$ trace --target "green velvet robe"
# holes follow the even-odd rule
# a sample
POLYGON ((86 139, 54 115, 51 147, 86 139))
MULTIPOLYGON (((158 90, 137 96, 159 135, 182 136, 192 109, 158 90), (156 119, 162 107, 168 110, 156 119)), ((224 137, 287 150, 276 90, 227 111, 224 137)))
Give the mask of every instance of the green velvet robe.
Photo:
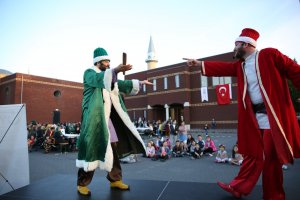
POLYGON ((143 141, 129 117, 119 91, 128 94, 137 94, 139 90, 139 80, 118 80, 114 85, 113 90, 111 90, 112 80, 112 70, 108 69, 104 72, 101 72, 97 67, 85 70, 84 77, 84 86, 82 106, 82 122, 81 131, 78 143, 79 152, 76 162, 76 166, 82 168, 86 171, 92 171, 99 167, 104 170, 111 171, 113 162, 113 155, 110 140, 110 136, 108 126, 108 120, 111 119, 118 137, 118 152, 120 157, 128 155, 132 153, 145 153, 145 146, 143 141))

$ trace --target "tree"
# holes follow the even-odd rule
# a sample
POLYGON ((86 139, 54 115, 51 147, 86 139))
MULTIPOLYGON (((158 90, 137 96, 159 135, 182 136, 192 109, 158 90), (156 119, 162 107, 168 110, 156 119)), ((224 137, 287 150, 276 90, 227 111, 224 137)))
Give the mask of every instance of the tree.
MULTIPOLYGON (((299 114, 300 116, 300 91, 295 88, 292 84, 290 80, 288 82, 288 86, 289 88, 292 101, 294 108, 298 116, 299 114)), ((296 59, 293 60, 297 63, 296 59)))

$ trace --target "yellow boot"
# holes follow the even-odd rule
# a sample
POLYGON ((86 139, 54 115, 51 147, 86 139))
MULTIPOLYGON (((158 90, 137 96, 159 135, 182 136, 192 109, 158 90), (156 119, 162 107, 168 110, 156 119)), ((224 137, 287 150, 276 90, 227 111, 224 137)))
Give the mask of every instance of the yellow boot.
POLYGON ((77 186, 77 190, 79 194, 86 196, 90 196, 91 194, 91 193, 88 187, 84 186, 77 186))
POLYGON ((114 188, 122 190, 129 190, 129 188, 130 190, 129 185, 124 184, 121 180, 119 181, 111 182, 110 184, 111 188, 114 188))

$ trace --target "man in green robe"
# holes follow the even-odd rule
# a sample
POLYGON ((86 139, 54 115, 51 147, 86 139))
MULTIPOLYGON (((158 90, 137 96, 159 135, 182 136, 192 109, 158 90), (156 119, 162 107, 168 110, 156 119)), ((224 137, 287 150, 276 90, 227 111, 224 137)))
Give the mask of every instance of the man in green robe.
POLYGON ((127 94, 138 94, 141 84, 153 85, 146 80, 142 81, 134 80, 117 80, 117 73, 131 70, 132 65, 120 65, 114 69, 110 69, 110 59, 105 49, 101 48, 94 49, 93 67, 84 72, 83 82, 84 86, 82 106, 82 123, 80 136, 78 142, 78 157, 76 161, 76 166, 80 169, 78 170, 77 189, 81 195, 90 195, 91 193, 87 186, 91 182, 96 168, 107 171, 107 178, 110 182, 110 187, 128 191, 129 186, 122 182, 122 171, 119 159, 131 154, 145 153, 145 146, 143 141, 130 119, 128 115, 120 92, 127 94))

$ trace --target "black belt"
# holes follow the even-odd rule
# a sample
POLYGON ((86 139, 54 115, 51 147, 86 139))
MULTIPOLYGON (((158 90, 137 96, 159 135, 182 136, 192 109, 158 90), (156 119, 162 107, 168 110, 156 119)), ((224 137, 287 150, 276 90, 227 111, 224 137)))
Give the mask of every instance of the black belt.
POLYGON ((252 104, 252 107, 255 113, 262 113, 267 114, 266 108, 264 103, 262 102, 263 103, 256 104, 252 104))

